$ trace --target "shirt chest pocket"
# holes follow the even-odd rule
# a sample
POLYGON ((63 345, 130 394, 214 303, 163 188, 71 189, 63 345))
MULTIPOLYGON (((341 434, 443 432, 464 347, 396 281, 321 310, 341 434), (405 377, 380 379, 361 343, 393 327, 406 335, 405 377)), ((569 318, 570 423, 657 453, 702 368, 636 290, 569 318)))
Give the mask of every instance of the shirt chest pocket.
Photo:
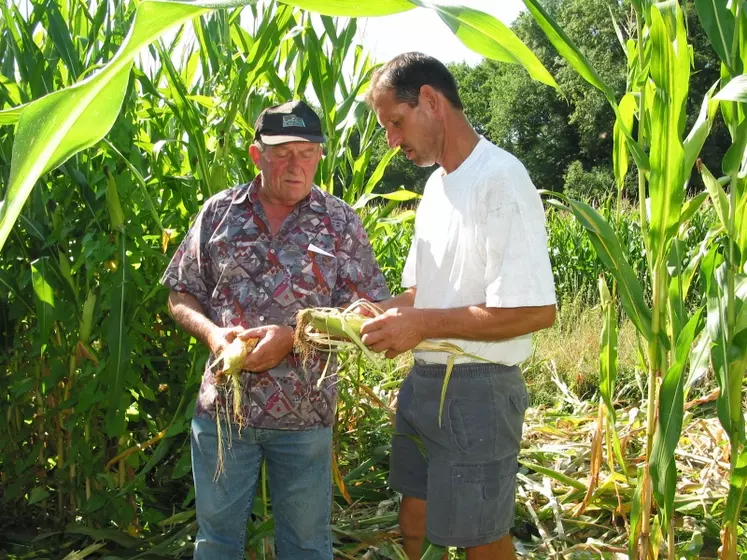
MULTIPOLYGON (((300 268, 297 275, 294 274, 292 280, 295 288, 301 291, 312 292, 320 296, 322 300, 329 299, 337 283, 338 265, 338 258, 334 254, 334 248, 321 246, 311 243, 301 256, 300 263, 300 268)), ((326 301, 323 305, 329 305, 326 301)))

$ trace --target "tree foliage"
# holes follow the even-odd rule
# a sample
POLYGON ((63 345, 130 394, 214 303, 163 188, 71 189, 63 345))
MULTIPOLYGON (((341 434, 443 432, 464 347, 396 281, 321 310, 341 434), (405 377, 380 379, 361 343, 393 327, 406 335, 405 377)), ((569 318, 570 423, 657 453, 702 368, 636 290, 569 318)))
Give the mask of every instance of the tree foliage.
MULTIPOLYGON (((461 62, 449 66, 457 81, 467 117, 480 134, 517 156, 525 164, 537 188, 578 195, 600 201, 614 192, 611 152, 615 117, 603 94, 589 84, 559 55, 530 14, 524 11, 512 25, 513 31, 536 55, 557 80, 561 91, 537 83, 522 68, 485 59, 474 67, 461 62)), ((551 0, 542 4, 587 57, 603 79, 615 92, 618 99, 624 94, 628 78, 626 74, 626 53, 615 28, 615 22, 624 42, 636 32, 630 2, 605 2, 597 0, 551 0)), ((687 110, 689 128, 694 122, 704 95, 719 78, 720 63, 697 19, 693 3, 686 3, 685 12, 689 22, 690 40, 694 47, 694 69, 687 110)), ((399 154, 393 161, 383 180, 383 188, 392 190, 402 185, 420 192, 431 170, 416 168, 399 154)), ((718 118, 700 156, 708 164, 716 168, 731 142, 722 121, 718 118)), ((629 174, 626 195, 635 197, 635 174, 629 174)), ((382 137, 373 160, 384 155, 386 146, 382 137)), ((698 185, 697 191, 703 190, 700 178, 692 177, 698 185)))

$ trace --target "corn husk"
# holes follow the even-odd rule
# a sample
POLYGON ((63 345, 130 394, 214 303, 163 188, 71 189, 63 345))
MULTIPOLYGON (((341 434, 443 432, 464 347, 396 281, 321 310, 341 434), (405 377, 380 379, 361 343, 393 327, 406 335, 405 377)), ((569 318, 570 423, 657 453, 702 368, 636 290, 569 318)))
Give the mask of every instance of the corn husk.
POLYGON ((245 425, 246 419, 243 415, 241 374, 246 357, 252 352, 259 342, 259 338, 252 338, 244 340, 237 337, 225 347, 209 367, 215 376, 217 390, 223 397, 226 407, 220 406, 220 400, 216 400, 216 416, 218 448, 215 481, 224 470, 225 447, 231 448, 231 424, 236 424, 240 429, 245 425), (224 442, 222 425, 225 421, 227 426, 228 442, 224 442))
MULTIPOLYGON (((334 352, 345 351, 362 352, 371 362, 382 358, 376 355, 362 342, 360 332, 362 325, 371 318, 356 312, 355 309, 364 308, 375 316, 382 314, 382 310, 375 305, 364 300, 358 300, 344 310, 333 308, 316 308, 304 309, 297 314, 296 345, 305 361, 312 352, 317 351, 334 352)), ((441 427, 443 409, 448 385, 456 359, 460 357, 467 357, 475 360, 492 363, 490 360, 465 352, 457 345, 449 342, 424 340, 415 347, 412 351, 443 352, 449 354, 441 393, 438 420, 441 427)))

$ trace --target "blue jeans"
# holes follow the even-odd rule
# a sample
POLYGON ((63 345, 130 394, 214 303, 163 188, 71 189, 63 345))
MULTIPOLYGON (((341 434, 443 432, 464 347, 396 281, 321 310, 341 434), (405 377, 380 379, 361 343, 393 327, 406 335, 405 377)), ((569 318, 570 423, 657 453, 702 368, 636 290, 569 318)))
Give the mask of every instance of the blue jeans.
POLYGON ((258 481, 262 458, 266 460, 275 526, 276 553, 279 560, 332 560, 331 531, 331 427, 301 431, 293 431, 245 428, 240 435, 234 425, 229 448, 226 432, 224 436, 224 471, 215 482, 217 454, 217 431, 215 420, 195 417, 192 421, 192 463, 195 488, 197 521, 199 528, 195 544, 194 560, 240 560, 244 558, 246 529, 258 481))

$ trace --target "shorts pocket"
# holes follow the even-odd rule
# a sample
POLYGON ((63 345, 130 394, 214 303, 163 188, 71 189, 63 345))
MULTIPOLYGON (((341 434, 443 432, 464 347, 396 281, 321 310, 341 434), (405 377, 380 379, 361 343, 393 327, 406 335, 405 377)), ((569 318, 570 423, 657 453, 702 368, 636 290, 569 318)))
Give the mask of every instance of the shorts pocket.
POLYGON ((517 456, 512 455, 502 459, 477 463, 455 463, 452 467, 452 513, 450 527, 450 534, 462 542, 475 542, 474 546, 487 543, 506 534, 514 522, 516 475, 518 469, 517 456))
POLYGON ((485 451, 489 452, 493 449, 497 436, 496 431, 499 427, 496 416, 496 402, 492 393, 488 393, 474 399, 469 399, 457 397, 449 399, 444 405, 448 405, 449 430, 456 446, 464 453, 471 453, 485 451))

